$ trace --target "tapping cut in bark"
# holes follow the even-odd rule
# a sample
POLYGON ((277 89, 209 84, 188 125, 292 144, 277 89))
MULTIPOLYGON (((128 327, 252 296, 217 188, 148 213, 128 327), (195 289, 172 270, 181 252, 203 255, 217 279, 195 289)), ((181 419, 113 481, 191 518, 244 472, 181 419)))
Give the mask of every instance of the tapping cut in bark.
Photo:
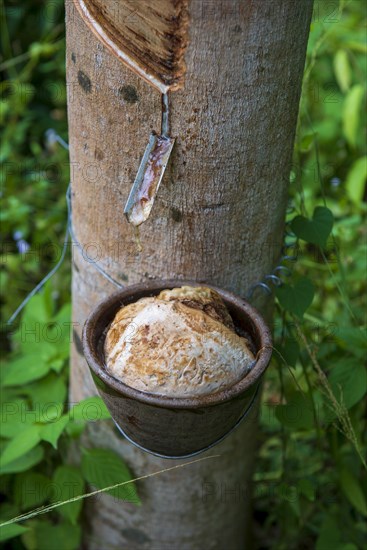
POLYGON ((132 0, 74 0, 76 6, 87 25, 109 50, 131 69, 160 91, 164 93, 182 88, 186 69, 184 55, 188 40, 188 0, 132 0))

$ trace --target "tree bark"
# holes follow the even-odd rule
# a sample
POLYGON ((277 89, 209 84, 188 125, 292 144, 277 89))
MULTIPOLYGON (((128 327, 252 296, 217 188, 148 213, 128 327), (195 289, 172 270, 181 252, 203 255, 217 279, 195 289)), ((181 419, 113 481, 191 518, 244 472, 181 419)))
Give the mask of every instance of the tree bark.
MULTIPOLYGON (((83 324, 92 307, 115 288, 95 270, 90 260, 96 259, 114 278, 127 286, 150 278, 188 278, 212 283, 241 295, 273 269, 281 251, 289 174, 312 5, 312 0, 192 0, 189 6, 189 43, 185 55, 187 70, 184 89, 170 94, 171 133, 177 140, 149 220, 141 226, 142 252, 138 250, 133 230, 123 217, 123 210, 151 130, 160 131, 161 95, 108 53, 84 24, 71 2, 67 2, 67 62, 68 106, 74 231, 85 250, 82 255, 73 247, 73 303, 75 334, 72 357, 71 402, 97 393, 81 351, 80 337, 83 324)), ((221 456, 147 479, 137 484, 143 505, 139 507, 103 496, 88 505, 89 526, 86 530, 86 544, 89 549, 112 548, 163 550, 244 549, 249 532, 250 483, 257 432, 255 409, 236 431, 205 455, 221 456)), ((120 437, 110 423, 94 423, 89 430, 89 445, 111 447, 122 455, 136 477, 175 465, 176 461, 156 458, 137 449, 120 437)), ((272 302, 258 293, 255 305, 269 318, 272 302)))

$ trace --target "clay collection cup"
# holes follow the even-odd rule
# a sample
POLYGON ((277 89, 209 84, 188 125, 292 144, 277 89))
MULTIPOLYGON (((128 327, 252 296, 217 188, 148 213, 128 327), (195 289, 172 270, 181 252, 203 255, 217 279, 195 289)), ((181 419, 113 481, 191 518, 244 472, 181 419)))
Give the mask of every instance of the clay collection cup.
POLYGON ((205 450, 220 441, 234 429, 245 417, 257 399, 259 386, 263 375, 270 361, 272 350, 272 342, 270 332, 262 318, 256 310, 244 300, 232 293, 209 284, 186 280, 155 280, 130 286, 110 296, 95 307, 86 321, 83 332, 83 344, 84 354, 97 388, 120 432, 130 441, 142 449, 156 455, 171 458, 181 458, 194 455, 205 450), (158 295, 162 290, 185 286, 207 286, 218 292, 224 301, 233 320, 238 334, 246 336, 251 342, 256 359, 249 373, 229 388, 204 396, 179 398, 163 396, 138 390, 128 386, 107 372, 105 367, 104 342, 107 330, 118 310, 124 305, 134 302, 143 297, 158 295))

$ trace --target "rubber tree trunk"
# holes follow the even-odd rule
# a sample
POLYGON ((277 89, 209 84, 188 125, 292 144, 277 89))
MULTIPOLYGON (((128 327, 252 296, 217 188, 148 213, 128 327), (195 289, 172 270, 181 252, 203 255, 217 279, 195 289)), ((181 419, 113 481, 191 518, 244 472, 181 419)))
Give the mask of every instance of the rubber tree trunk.
MULTIPOLYGON (((289 174, 312 6, 312 0, 218 0, 214 1, 192 0, 190 4, 189 44, 186 53, 187 72, 184 89, 170 94, 172 135, 178 138, 149 220, 141 228, 142 252, 138 250, 133 232, 123 215, 124 206, 151 130, 160 131, 161 95, 110 55, 86 27, 71 3, 67 1, 67 71, 70 150, 72 173, 73 224, 76 235, 84 247, 84 255, 73 249, 73 307, 76 326, 72 357, 71 402, 77 401, 97 393, 81 351, 80 334, 86 317, 96 302, 116 289, 93 268, 93 258, 123 284, 129 285, 151 278, 189 278, 213 283, 242 295, 273 269, 281 250, 289 174)), ((143 504, 139 507, 104 496, 87 505, 90 525, 85 529, 87 547, 91 549, 112 548, 163 550, 239 549, 245 547, 249 531, 250 481, 256 443, 257 422, 255 412, 230 436, 206 454, 220 454, 220 458, 201 462, 139 482, 138 488, 143 504)), ((176 461, 156 458, 138 450, 119 436, 111 423, 93 423, 89 432, 89 445, 111 447, 121 454, 137 477, 174 465, 176 461)), ((267 316, 271 309, 270 300, 261 298, 254 303, 267 316)))

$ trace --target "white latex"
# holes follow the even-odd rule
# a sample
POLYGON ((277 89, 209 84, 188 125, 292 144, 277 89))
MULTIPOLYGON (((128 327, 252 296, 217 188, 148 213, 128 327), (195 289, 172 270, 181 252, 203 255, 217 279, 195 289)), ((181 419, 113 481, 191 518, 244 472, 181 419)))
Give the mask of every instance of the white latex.
POLYGON ((215 317, 222 317, 226 324, 233 324, 219 295, 210 289, 183 287, 182 292, 178 289, 163 292, 156 298, 143 298, 122 308, 117 314, 108 331, 105 344, 106 368, 113 376, 129 386, 142 391, 174 397, 191 397, 210 394, 231 386, 247 374, 254 357, 248 346, 247 340, 237 335, 233 328, 227 326, 215 317), (193 300, 198 307, 191 307, 183 302, 189 300, 193 306, 193 300), (207 314, 204 310, 207 306, 213 315, 207 314))

